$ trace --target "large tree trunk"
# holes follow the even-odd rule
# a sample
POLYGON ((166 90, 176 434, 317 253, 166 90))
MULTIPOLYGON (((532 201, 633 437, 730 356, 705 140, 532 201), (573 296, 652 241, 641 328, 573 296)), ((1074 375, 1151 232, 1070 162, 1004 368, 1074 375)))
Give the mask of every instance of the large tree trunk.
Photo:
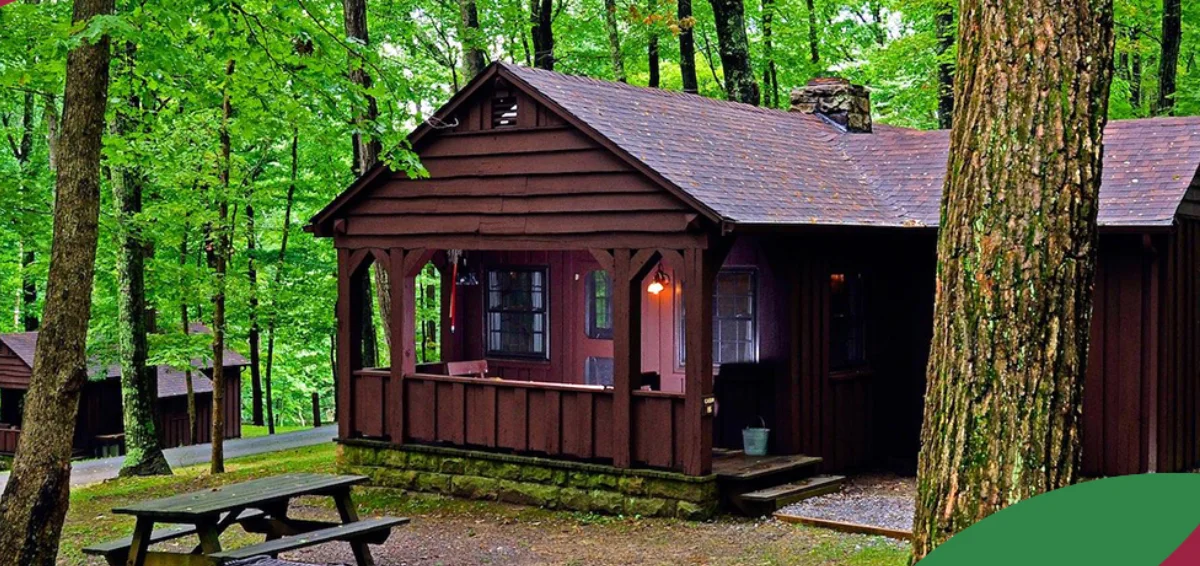
MULTIPOLYGON (((356 126, 352 139, 354 156, 353 171, 356 176, 362 176, 378 163, 381 152, 381 141, 372 133, 379 114, 377 100, 369 91, 373 82, 365 67, 366 63, 361 55, 351 52, 349 56, 350 80, 361 89, 365 104, 359 104, 353 119, 356 126)), ((343 0, 344 24, 346 35, 365 48, 369 43, 366 0, 343 0)), ((377 265, 373 268, 376 295, 382 321, 390 320, 390 289, 386 270, 377 265)), ((385 342, 390 344, 390 325, 385 323, 383 327, 385 342)), ((363 325, 373 325, 372 319, 364 319, 363 325)), ((374 335, 374 327, 367 329, 374 335)))
MULTIPOLYGON (((127 476, 171 475, 171 468, 163 453, 156 419, 158 394, 157 368, 147 366, 148 348, 145 279, 145 261, 146 245, 138 228, 142 207, 143 179, 135 165, 114 168, 112 179, 118 250, 116 277, 118 285, 118 337, 120 360, 123 421, 126 452, 119 475, 127 476)), ((141 104, 138 95, 130 95, 118 111, 115 124, 118 135, 128 135, 136 130, 140 121, 141 104)), ((127 42, 124 61, 132 83, 135 46, 127 42)))
POLYGON ((627 82, 621 49, 617 16, 617 9, 616 0, 605 0, 605 23, 611 60, 615 79, 620 82, 627 82))
MULTIPOLYGON (((26 397, 21 438, 9 480, 0 501, 0 566, 53 566, 57 561, 58 546, 68 506, 70 463, 80 393, 86 381, 86 340, 91 307, 98 230, 100 158, 108 90, 110 43, 106 34, 91 42, 84 40, 67 54, 64 116, 60 136, 66 152, 58 157, 53 237, 42 329, 35 352, 30 385, 26 397)), ((91 18, 113 12, 113 0, 78 0, 73 7, 74 29, 82 29, 91 18)))
POLYGON ((677 13, 678 24, 680 29, 679 34, 680 67, 683 92, 694 94, 698 93, 698 81, 695 58, 695 47, 694 30, 695 22, 692 9, 692 0, 678 0, 677 13))
POLYGON ((231 137, 229 127, 232 114, 232 105, 229 82, 233 80, 236 64, 231 58, 226 66, 226 83, 222 106, 222 119, 220 133, 220 173, 221 193, 218 204, 218 228, 213 257, 213 267, 216 273, 216 288, 213 296, 212 361, 212 374, 211 441, 212 451, 210 472, 214 474, 225 473, 223 448, 225 421, 224 401, 225 397, 225 374, 224 361, 226 322, 226 276, 232 241, 231 233, 233 228, 229 221, 229 197, 231 157, 231 137))
POLYGON ((769 107, 778 107, 780 97, 773 41, 773 24, 775 12, 775 0, 762 0, 762 31, 765 62, 763 76, 763 87, 765 91, 764 102, 769 107))
POLYGON ((531 28, 531 35, 534 51, 534 65, 539 68, 547 70, 553 70, 555 61, 554 54, 554 45, 553 22, 554 17, 553 0, 530 0, 531 28))
MULTIPOLYGON (((280 287, 291 225, 291 216, 297 179, 298 167, 298 133, 294 128, 291 146, 291 180, 286 194, 285 215, 281 239, 281 243, 272 285, 272 293, 277 294, 280 287)), ((274 410, 272 386, 272 376, 274 353, 274 345, 276 322, 276 314, 275 310, 278 306, 278 301, 273 299, 273 307, 269 313, 267 335, 266 387, 268 430, 269 434, 275 434, 274 410)))
POLYGON ((247 272, 249 288, 249 324, 248 339, 250 351, 250 368, 252 388, 252 421, 255 426, 263 426, 264 422, 263 405, 263 390, 260 369, 260 332, 259 321, 258 274, 255 256, 256 250, 256 239, 255 212, 252 203, 247 202, 245 211, 247 222, 247 272))
POLYGON ((950 159, 943 197, 933 341, 928 368, 913 548, 918 560, 951 536, 1005 506, 1076 481, 1080 453, 1078 427, 1092 300, 1097 204, 1113 47, 1111 0, 1070 0, 1059 4, 962 1, 955 89, 959 106, 951 135, 950 159))
POLYGON ((819 39, 817 25, 817 16, 815 4, 815 0, 806 0, 806 6, 808 14, 808 37, 810 56, 810 62, 816 64, 820 62, 819 39))
POLYGON ((466 71, 466 82, 482 72, 487 65, 486 55, 483 48, 484 42, 478 18, 478 12, 475 0, 459 0, 460 16, 460 34, 462 38, 466 71))
POLYGON ((1155 104, 1154 115, 1172 115, 1174 111, 1177 70, 1182 36, 1181 25, 1181 0, 1163 0, 1163 11, 1161 33, 1162 37, 1158 75, 1158 94, 1155 104))
POLYGON ((716 27, 720 57, 724 74, 726 95, 729 100, 756 105, 760 103, 760 94, 750 58, 744 13, 744 6, 742 0, 710 0, 714 13, 714 22, 716 27))
POLYGON ((940 0, 935 7, 935 31, 938 43, 937 52, 938 104, 937 116, 940 129, 951 129, 952 121, 954 106, 954 61, 953 52, 956 35, 956 30, 954 24, 954 0, 940 0))

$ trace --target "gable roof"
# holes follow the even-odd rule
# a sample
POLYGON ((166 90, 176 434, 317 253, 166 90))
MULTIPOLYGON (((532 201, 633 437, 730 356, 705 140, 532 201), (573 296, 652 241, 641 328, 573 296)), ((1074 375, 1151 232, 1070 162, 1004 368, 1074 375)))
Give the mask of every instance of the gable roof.
MULTIPOLYGON (((698 209, 725 222, 766 225, 849 225, 895 227, 936 227, 949 147, 949 131, 926 131, 877 124, 873 133, 849 133, 821 117, 706 98, 700 96, 569 75, 497 62, 436 113, 441 118, 495 76, 503 76, 621 155, 637 162, 641 169, 680 193, 698 209)), ((1188 187, 1200 172, 1200 117, 1111 121, 1105 131, 1105 148, 1098 222, 1103 226, 1151 227, 1170 226, 1188 187)), ((330 218, 377 177, 382 165, 362 177, 313 219, 313 225, 330 218)), ((409 136, 412 142, 432 131, 425 123, 409 136)))
MULTIPOLYGON (((19 333, 0 333, 0 342, 9 348, 29 368, 33 367, 34 354, 39 333, 35 331, 19 333)), ((156 366, 158 381, 158 397, 163 398, 186 395, 186 374, 163 364, 156 366)), ((212 381, 201 372, 193 372, 193 392, 198 393, 207 393, 212 391, 212 381)), ((224 367, 241 367, 249 365, 249 361, 237 352, 226 349, 224 355, 224 367)), ((89 373, 93 375, 103 371, 105 379, 112 379, 120 376, 120 365, 114 364, 102 369, 95 365, 89 368, 89 373)), ((210 333, 209 329, 201 323, 192 323, 189 328, 190 333, 210 333)), ((212 365, 210 359, 192 361, 192 366, 197 369, 211 369, 212 365)))

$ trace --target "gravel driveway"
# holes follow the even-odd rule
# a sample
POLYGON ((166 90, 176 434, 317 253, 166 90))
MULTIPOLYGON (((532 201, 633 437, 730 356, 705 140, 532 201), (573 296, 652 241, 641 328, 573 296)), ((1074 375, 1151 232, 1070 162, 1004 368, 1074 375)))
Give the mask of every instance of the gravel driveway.
POLYGON ((902 531, 911 531, 915 509, 916 478, 885 475, 870 475, 850 478, 840 492, 808 499, 786 507, 779 511, 784 514, 868 525, 902 531))

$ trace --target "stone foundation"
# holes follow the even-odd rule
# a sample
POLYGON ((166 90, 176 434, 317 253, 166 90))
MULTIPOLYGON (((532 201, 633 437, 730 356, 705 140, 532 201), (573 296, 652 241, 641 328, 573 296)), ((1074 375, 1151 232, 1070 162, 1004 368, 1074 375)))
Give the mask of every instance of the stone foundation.
POLYGON ((373 485, 477 499, 493 500, 549 508, 634 516, 659 516, 703 520, 716 514, 719 500, 715 475, 697 477, 655 470, 623 469, 602 465, 542 458, 419 445, 396 446, 380 442, 349 440, 339 446, 337 464, 340 472, 369 476, 373 485))

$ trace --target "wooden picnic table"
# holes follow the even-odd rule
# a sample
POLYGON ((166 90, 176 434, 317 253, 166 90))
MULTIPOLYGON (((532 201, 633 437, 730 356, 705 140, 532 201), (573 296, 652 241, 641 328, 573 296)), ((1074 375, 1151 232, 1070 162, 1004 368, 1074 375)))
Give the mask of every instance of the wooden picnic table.
POLYGON ((365 482, 367 477, 323 474, 286 474, 114 508, 112 512, 136 516, 133 536, 86 548, 85 553, 105 556, 110 565, 145 566, 218 566, 228 561, 262 555, 275 556, 281 552, 341 539, 350 543, 359 566, 371 566, 373 561, 367 545, 384 543, 392 527, 406 523, 408 519, 380 518, 361 521, 351 497, 351 486, 365 482), (341 522, 329 522, 288 518, 288 508, 292 499, 302 496, 325 496, 333 498, 341 522), (219 537, 234 524, 240 524, 246 531, 266 535, 266 542, 235 550, 224 550, 219 537), (151 544, 195 534, 200 542, 190 553, 149 551, 151 544), (155 530, 155 524, 172 524, 169 528, 155 530))

